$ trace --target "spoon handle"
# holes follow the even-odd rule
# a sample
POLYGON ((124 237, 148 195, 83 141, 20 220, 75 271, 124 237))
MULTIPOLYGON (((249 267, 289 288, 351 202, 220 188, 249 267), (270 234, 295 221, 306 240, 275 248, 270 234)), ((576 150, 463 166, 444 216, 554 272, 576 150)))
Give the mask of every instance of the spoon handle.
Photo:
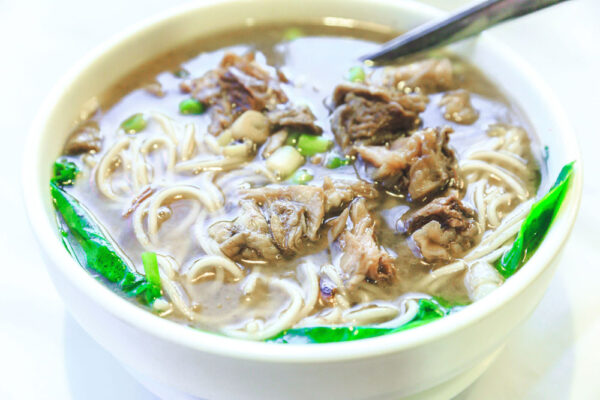
POLYGON ((422 25, 382 45, 381 49, 376 52, 360 57, 364 61, 369 60, 375 62, 390 61, 399 57, 435 47, 458 41, 478 33, 501 22, 525 15, 549 6, 557 4, 567 0, 486 0, 468 7, 440 20, 436 20, 422 25))

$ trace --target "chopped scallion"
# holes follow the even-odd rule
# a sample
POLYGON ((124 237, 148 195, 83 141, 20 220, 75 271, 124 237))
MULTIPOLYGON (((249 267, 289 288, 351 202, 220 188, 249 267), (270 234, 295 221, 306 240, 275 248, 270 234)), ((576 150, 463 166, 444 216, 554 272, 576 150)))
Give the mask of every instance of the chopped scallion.
POLYGON ((348 157, 341 157, 337 155, 333 155, 333 156, 328 157, 325 166, 330 169, 333 169, 349 165, 352 163, 352 159, 348 157))
POLYGON ((146 128, 147 124, 147 119, 145 115, 141 113, 138 113, 133 115, 121 123, 121 127, 126 133, 130 134, 134 134, 142 131, 146 128))
POLYGON ((300 153, 304 156, 310 156, 328 151, 333 145, 333 142, 330 140, 320 136, 305 134, 300 134, 297 143, 297 147, 300 153))
POLYGON ((312 174, 306 169, 298 169, 294 174, 291 179, 291 181, 295 184, 301 184, 301 185, 305 184, 309 182, 314 178, 312 174))
POLYGON ((356 66, 349 69, 348 78, 349 81, 357 83, 364 82, 366 78, 366 76, 365 72, 363 68, 359 66, 356 66))
POLYGON ((202 114, 205 110, 204 105, 199 101, 193 98, 189 98, 184 100, 179 103, 179 109, 181 114, 186 115, 197 115, 202 114))
POLYGON ((298 168, 304 164, 305 160, 303 156, 294 147, 285 145, 279 148, 266 159, 266 167, 274 173, 281 179, 286 179, 295 172, 298 168))

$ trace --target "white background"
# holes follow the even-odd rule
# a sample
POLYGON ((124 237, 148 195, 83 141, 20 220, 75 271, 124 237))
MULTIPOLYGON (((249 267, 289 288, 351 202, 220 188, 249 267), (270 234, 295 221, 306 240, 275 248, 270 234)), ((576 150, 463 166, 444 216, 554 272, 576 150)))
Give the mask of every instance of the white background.
MULTIPOLYGON (((138 0, 132 1, 114 0, 92 1, 72 0, 34 1, 0 0, 0 211, 2 215, 0 224, 0 399, 155 399, 132 379, 119 364, 84 332, 66 312, 44 269, 41 258, 25 218, 20 185, 20 165, 29 155, 23 145, 31 120, 49 89, 65 71, 90 49, 123 29, 180 1, 138 0)), ((492 34, 501 37, 534 66, 559 95, 575 129, 584 156, 585 184, 581 211, 561 265, 544 299, 532 317, 512 335, 504 351, 490 369, 459 399, 600 399, 600 128, 600 0, 574 0, 493 29, 492 34)), ((459 0, 431 0, 427 2, 448 8, 464 3, 459 0)))

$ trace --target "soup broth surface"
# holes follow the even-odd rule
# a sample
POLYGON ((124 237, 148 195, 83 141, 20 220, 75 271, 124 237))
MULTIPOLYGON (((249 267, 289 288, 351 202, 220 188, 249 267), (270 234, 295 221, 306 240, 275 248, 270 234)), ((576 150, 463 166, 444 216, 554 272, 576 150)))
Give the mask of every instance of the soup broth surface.
MULTIPOLYGON (((253 27, 205 38, 162 56, 124 78, 99 97, 100 108, 76 128, 74 135, 85 126, 96 128, 101 138, 100 150, 65 156, 82 170, 74 185, 65 189, 92 213, 130 265, 143 274, 142 252, 152 251, 158 254, 165 300, 156 311, 162 316, 197 328, 250 339, 264 339, 290 327, 333 325, 366 325, 393 326, 412 310, 410 301, 433 297, 455 305, 467 305, 481 296, 481 282, 497 288, 503 280, 486 268, 494 263, 494 252, 511 241, 516 232, 477 258, 468 258, 524 205, 535 196, 542 172, 537 161, 538 143, 519 110, 479 70, 457 57, 439 52, 394 64, 388 68, 424 60, 447 58, 452 65, 453 83, 443 90, 428 91, 398 86, 389 89, 410 94, 424 92, 427 101, 414 126, 396 137, 407 137, 427 128, 452 127, 448 146, 454 154, 457 180, 417 202, 403 190, 391 190, 374 178, 377 167, 347 146, 342 146, 331 128, 336 107, 331 97, 339 84, 348 84, 352 69, 362 68, 367 84, 383 82, 386 69, 362 65, 356 60, 395 34, 387 29, 344 28, 302 24, 296 28, 303 34, 289 41, 289 26, 253 27), (232 166, 187 169, 180 166, 199 161, 228 159, 213 151, 221 134, 207 133, 214 117, 209 104, 201 115, 182 115, 179 104, 194 95, 181 90, 183 85, 217 68, 227 53, 242 55, 254 52, 257 63, 279 78, 279 85, 289 100, 279 105, 307 106, 315 117, 314 123, 324 131, 319 136, 334 143, 327 151, 308 156, 300 167, 312 176, 306 187, 322 187, 326 180, 372 183, 379 197, 365 200, 373 222, 375 243, 394 267, 389 279, 357 278, 342 269, 347 241, 331 236, 328 224, 359 200, 357 195, 334 213, 325 216, 316 241, 304 237, 302 250, 273 259, 228 257, 210 232, 212 227, 221 222, 239 221, 244 190, 295 185, 290 176, 281 176, 269 169, 265 150, 268 143, 256 143, 245 160, 232 166), (455 192, 463 206, 473 211, 469 226, 477 231, 470 246, 449 260, 424 257, 417 231, 410 232, 409 219, 435 199, 443 198, 455 192), (455 122, 443 102, 446 95, 460 89, 467 92, 477 118, 471 123, 455 122), (203 195, 222 201, 219 209, 211 210, 193 194, 176 190, 154 209, 152 203, 167 187, 198 189, 203 195), (132 135, 123 131, 122 122, 140 112, 147 120, 146 128, 132 135), (336 155, 351 162, 336 169, 325 166, 336 155), (271 180, 258 170, 272 172, 276 179, 271 180), (124 138, 129 141, 126 147, 118 148, 124 138), (148 178, 140 179, 140 167, 148 178)), ((393 140, 374 144, 389 149, 393 140)), ((352 230, 356 223, 346 222, 345 230, 352 230)), ((265 204, 256 202, 264 214, 265 204)), ((287 130, 289 139, 295 130, 287 130)))

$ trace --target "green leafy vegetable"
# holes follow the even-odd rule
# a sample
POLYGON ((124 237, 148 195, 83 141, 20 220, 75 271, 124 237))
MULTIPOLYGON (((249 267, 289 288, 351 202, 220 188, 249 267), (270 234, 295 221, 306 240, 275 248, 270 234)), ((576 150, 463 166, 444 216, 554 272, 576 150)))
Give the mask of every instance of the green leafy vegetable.
POLYGON ((142 113, 138 113, 133 115, 121 123, 121 127, 126 133, 130 134, 134 134, 142 131, 146 128, 147 124, 147 120, 146 116, 142 113))
POLYGON ((153 252, 145 252, 141 255, 144 268, 146 279, 151 283, 159 287, 160 289, 161 284, 158 266, 157 255, 153 252))
POLYGON ((292 41, 301 37, 304 35, 301 29, 294 27, 286 30, 283 35, 283 39, 287 41, 292 41))
POLYGON ((157 286, 150 282, 143 276, 134 271, 120 258, 111 242, 104 236, 101 230, 88 213, 79 203, 79 202, 67 193, 55 182, 51 181, 50 186, 55 208, 60 217, 60 221, 63 226, 63 240, 69 245, 68 249, 80 262, 84 261, 86 266, 99 274, 128 296, 138 298, 142 303, 150 305, 161 296, 160 286, 157 286))
POLYGON ((529 214, 523 223, 519 232, 511 248, 507 251, 504 254, 496 264, 496 268, 503 277, 507 278, 513 275, 531 256, 540 244, 548 230, 563 201, 571 180, 573 173, 573 162, 563 167, 555 183, 548 193, 540 200, 534 204, 529 214))
POLYGON ((51 178, 51 182, 57 185, 62 186, 69 186, 73 184, 79 172, 79 170, 76 164, 70 161, 63 160, 61 161, 55 161, 53 168, 53 172, 54 176, 51 178))
POLYGON ((315 177, 306 169, 298 169, 294 174, 291 179, 291 181, 295 184, 305 184, 312 180, 315 177))
POLYGON ((342 166, 346 166, 352 164, 352 159, 348 157, 340 157, 339 155, 333 154, 332 155, 328 157, 325 166, 330 169, 333 169, 338 168, 342 166))
POLYGON ((433 296, 433 300, 434 300, 441 306, 447 309, 459 309, 466 306, 470 304, 470 302, 466 301, 465 302, 457 301, 450 301, 445 299, 438 296, 433 296))
POLYGON ((289 329, 265 341, 280 343, 326 343, 350 341, 368 338, 376 337, 402 331, 426 324, 440 318, 444 317, 450 311, 441 306, 438 302, 432 299, 419 299, 419 310, 413 320, 401 326, 393 328, 383 328, 374 326, 356 327, 313 327, 289 329))
POLYGON ((420 299, 419 302, 419 310, 416 315, 414 319, 408 323, 400 327, 394 329, 394 333, 395 332, 406 330, 419 326, 424 325, 437 319, 444 317, 450 311, 443 307, 436 301, 433 299, 420 299))
POLYGON ((332 141, 327 139, 320 136, 313 135, 307 134, 300 134, 297 140, 297 147, 300 153, 304 156, 310 156, 328 151, 333 145, 332 141))
POLYGON ((193 98, 189 98, 184 100, 179 103, 179 109, 181 114, 188 115, 197 115, 202 114, 205 110, 204 105, 199 101, 193 98))
POLYGON ((355 66, 349 69, 348 78, 349 81, 357 83, 364 82, 366 78, 366 76, 365 72, 363 68, 359 66, 355 66))

